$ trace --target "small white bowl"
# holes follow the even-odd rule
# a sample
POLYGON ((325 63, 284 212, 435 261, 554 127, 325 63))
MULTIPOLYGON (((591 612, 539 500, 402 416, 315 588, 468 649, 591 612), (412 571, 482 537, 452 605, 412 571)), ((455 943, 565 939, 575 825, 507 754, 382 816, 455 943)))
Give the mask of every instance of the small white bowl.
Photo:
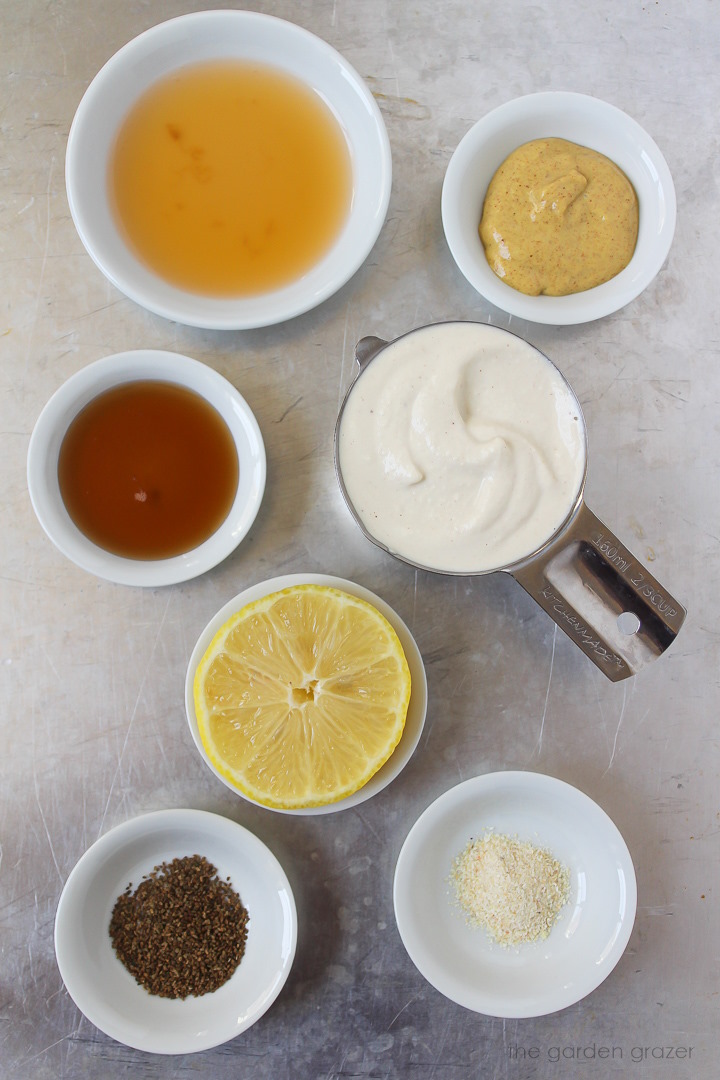
POLYGON ((392 168, 389 142, 382 116, 369 89, 348 62, 327 43, 298 26, 271 16, 249 11, 217 10, 187 14, 154 26, 124 46, 100 70, 83 96, 70 129, 66 158, 66 187, 72 217, 84 246, 101 271, 124 294, 148 310, 184 324, 217 329, 261 327, 281 322, 319 305, 350 279, 367 257, 384 223, 390 195, 392 168), (127 247, 116 226, 108 196, 108 162, 118 128, 134 103, 150 85, 178 67, 214 59, 241 59, 270 65, 298 78, 315 90, 332 110, 347 139, 352 162, 353 192, 349 218, 332 248, 322 260, 293 284, 258 296, 214 299, 185 291, 166 282, 145 266, 127 247))
POLYGON ((492 304, 509 314, 537 323, 567 325, 589 322, 619 310, 638 296, 656 276, 668 255, 674 233, 676 217, 675 191, 669 168, 659 148, 638 123, 616 107, 593 97, 569 92, 544 92, 512 100, 490 112, 469 130, 459 144, 448 165, 442 191, 442 219, 447 242, 456 263, 471 285, 492 304), (495 172, 511 152, 526 142, 543 137, 557 137, 597 150, 617 164, 633 183, 639 204, 639 232, 635 251, 629 265, 611 280, 584 292, 558 297, 525 295, 503 282, 489 266, 478 231, 486 190, 495 172))
POLYGON ((55 923, 55 948, 59 970, 71 998, 92 1024, 114 1039, 138 1050, 160 1054, 186 1054, 218 1046, 244 1032, 264 1014, 280 993, 292 966, 297 942, 297 915, 293 894, 285 873, 274 855, 254 834, 229 819, 203 811, 180 809, 149 813, 113 828, 87 850, 69 875, 58 904, 55 923), (213 993, 174 1000, 151 995, 135 981, 114 952, 108 929, 115 902, 130 882, 135 889, 144 875, 163 862, 196 854, 205 856, 216 868, 221 879, 229 877, 249 916, 245 954, 231 978, 213 993))
POLYGON ((610 974, 625 950, 634 922, 637 894, 633 864, 625 842, 610 818, 588 796, 565 782, 542 774, 509 771, 474 777, 445 792, 423 812, 407 836, 397 862, 394 883, 394 901, 397 926, 407 952, 422 975, 446 997, 475 1012, 503 1018, 523 1018, 549 1014, 568 1007, 590 993, 610 974), (496 944, 480 929, 469 926, 455 900, 449 877, 453 861, 471 839, 482 837, 487 829, 548 849, 570 872, 570 900, 547 939, 513 949, 496 944))
POLYGON ((245 590, 222 607, 204 629, 195 646, 188 665, 185 688, 186 711, 192 737, 203 760, 210 770, 235 794, 257 805, 263 805, 250 798, 231 784, 215 767, 206 752, 199 734, 194 701, 194 680, 197 667, 216 633, 227 620, 244 606, 277 591, 303 584, 316 584, 337 589, 364 600, 374 606, 388 621, 396 632, 404 650, 411 676, 411 695, 402 737, 391 756, 363 787, 346 798, 324 806, 289 810, 265 807, 273 812, 297 816, 311 816, 333 813, 359 805, 384 789, 405 767, 418 744, 424 725, 427 706, 427 682, 423 661, 416 643, 407 626, 387 603, 375 594, 351 581, 326 575, 310 574, 294 574, 279 577, 259 583, 245 590))
POLYGON ((101 358, 70 377, 54 394, 43 409, 32 432, 28 451, 27 476, 30 498, 39 522, 55 546, 77 566, 113 583, 142 586, 164 586, 188 580, 214 567, 233 551, 248 532, 258 512, 264 492, 266 476, 266 457, 261 433, 252 411, 235 387, 207 365, 185 356, 157 350, 136 350, 101 358), (137 380, 159 380, 178 384, 197 393, 214 407, 226 423, 235 442, 239 467, 238 490, 227 518, 207 540, 189 552, 167 559, 139 560, 120 557, 97 546, 77 528, 65 508, 58 482, 58 454, 67 429, 78 412, 100 393, 116 385, 137 380))

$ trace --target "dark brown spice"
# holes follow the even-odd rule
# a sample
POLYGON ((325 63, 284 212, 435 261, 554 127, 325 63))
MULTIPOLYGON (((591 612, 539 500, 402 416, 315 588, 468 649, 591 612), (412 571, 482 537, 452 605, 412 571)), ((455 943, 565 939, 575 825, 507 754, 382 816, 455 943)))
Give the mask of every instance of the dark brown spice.
POLYGON ((143 880, 133 894, 131 884, 116 901, 108 931, 118 957, 139 984, 153 995, 170 998, 184 998, 190 995, 199 996, 216 990, 232 976, 244 954, 249 914, 229 882, 218 878, 216 868, 204 857, 196 854, 158 865, 143 880))

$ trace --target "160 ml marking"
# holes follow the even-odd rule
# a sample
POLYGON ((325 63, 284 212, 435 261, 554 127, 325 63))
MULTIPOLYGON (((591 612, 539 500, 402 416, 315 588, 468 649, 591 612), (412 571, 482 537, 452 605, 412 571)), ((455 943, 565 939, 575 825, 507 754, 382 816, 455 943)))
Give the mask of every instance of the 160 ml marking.
POLYGON ((602 555, 623 574, 627 574, 629 580, 641 596, 647 599, 656 610, 669 618, 673 618, 678 615, 678 611, 654 585, 649 583, 644 574, 634 565, 632 561, 624 558, 617 545, 599 533, 590 540, 602 555), (632 574, 626 573, 633 566, 632 574))
POLYGON ((607 561, 616 567, 623 575, 631 565, 631 561, 624 558, 620 553, 618 545, 611 543, 600 534, 592 538, 592 542, 605 557, 607 561))

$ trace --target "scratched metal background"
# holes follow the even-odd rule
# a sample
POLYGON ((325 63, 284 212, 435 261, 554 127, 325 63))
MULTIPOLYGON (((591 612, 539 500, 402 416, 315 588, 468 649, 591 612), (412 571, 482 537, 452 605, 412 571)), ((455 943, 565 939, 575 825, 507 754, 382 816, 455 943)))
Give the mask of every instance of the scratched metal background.
POLYGON ((718 6, 713 0, 605 2, 434 0, 259 0, 253 7, 301 23, 343 52, 368 82, 383 112, 393 148, 394 184, 388 219, 372 254, 353 280, 320 308, 280 327, 241 333, 204 332, 174 325, 139 309, 107 283, 84 252, 69 216, 63 181, 65 144, 74 109, 96 70, 127 40, 161 19, 211 4, 164 0, 2 0, 0 7, 0 271, 0 467, 3 493, 1 649, 0 1076, 5 1080, 138 1077, 377 1078, 544 1078, 579 1075, 575 1047, 616 1046, 625 1058, 588 1060, 585 1075, 715 1078, 718 1068, 718 567, 720 181, 718 6), (689 609, 688 622, 670 653, 641 676, 616 687, 608 682, 509 578, 454 579, 414 572, 368 545, 344 509, 333 478, 331 433, 339 403, 352 376, 354 343, 366 333, 390 337, 423 322, 452 317, 487 319, 522 333, 551 356, 572 382, 586 413, 590 442, 589 504, 689 609), (394 924, 391 889, 395 859, 410 825, 435 795, 468 776, 505 767, 550 772, 584 789, 612 816, 628 841, 638 874, 639 910, 628 950, 610 978, 591 996, 557 1016, 517 1022, 480 1017, 450 1003, 425 982, 405 953, 394 924), (67 997, 53 957, 53 920, 62 884, 82 852, 109 827, 145 811, 183 805, 229 815, 258 834, 282 860, 295 890, 300 916, 299 948, 290 980, 272 1010, 245 1035, 217 1050, 183 1058, 154 1058, 121 1046, 91 1027, 67 997), (346 576, 379 592, 412 627, 427 665, 430 710, 421 743, 406 772, 387 790, 361 808, 323 819, 290 820, 246 805, 215 780, 195 753, 183 714, 183 677, 191 648, 209 617, 243 586, 280 573, 306 570, 346 576), (220 568, 187 585, 144 592, 103 583, 70 566, 49 544, 31 512, 24 474, 29 433, 44 402, 66 377, 104 354, 144 346, 182 351, 207 362, 237 384, 259 419, 270 459, 267 495, 250 537, 220 568), (561 329, 513 322, 476 296, 453 265, 443 238, 438 205, 444 169, 462 134, 486 111, 516 95, 551 88, 594 93, 630 113, 652 134, 667 157, 678 191, 678 227, 669 260, 652 286, 627 309, 597 324, 561 329), (659 1061, 657 1047, 693 1047, 691 1058, 659 1061), (645 1063, 631 1060, 637 1046, 657 1050, 645 1063))

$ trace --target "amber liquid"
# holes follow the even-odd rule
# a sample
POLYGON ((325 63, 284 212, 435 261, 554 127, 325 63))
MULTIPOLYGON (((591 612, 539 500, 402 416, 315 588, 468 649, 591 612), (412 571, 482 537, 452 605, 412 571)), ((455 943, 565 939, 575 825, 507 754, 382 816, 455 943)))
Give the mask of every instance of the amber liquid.
POLYGON ((238 457, 232 435, 220 414, 196 393, 169 382, 138 381, 120 385, 98 395, 72 420, 59 450, 58 473, 60 492, 69 515, 80 530, 97 545, 117 555, 135 559, 162 559, 185 553, 206 540, 225 519, 233 503, 238 486, 238 457))
POLYGON ((270 67, 229 60, 207 62, 186 67, 157 82, 139 100, 121 126, 111 159, 109 177, 111 198, 123 235, 142 261, 169 282, 194 293, 217 296, 252 295, 275 289, 299 278, 326 254, 347 219, 352 192, 352 170, 348 147, 342 129, 319 95, 299 80, 270 67))

